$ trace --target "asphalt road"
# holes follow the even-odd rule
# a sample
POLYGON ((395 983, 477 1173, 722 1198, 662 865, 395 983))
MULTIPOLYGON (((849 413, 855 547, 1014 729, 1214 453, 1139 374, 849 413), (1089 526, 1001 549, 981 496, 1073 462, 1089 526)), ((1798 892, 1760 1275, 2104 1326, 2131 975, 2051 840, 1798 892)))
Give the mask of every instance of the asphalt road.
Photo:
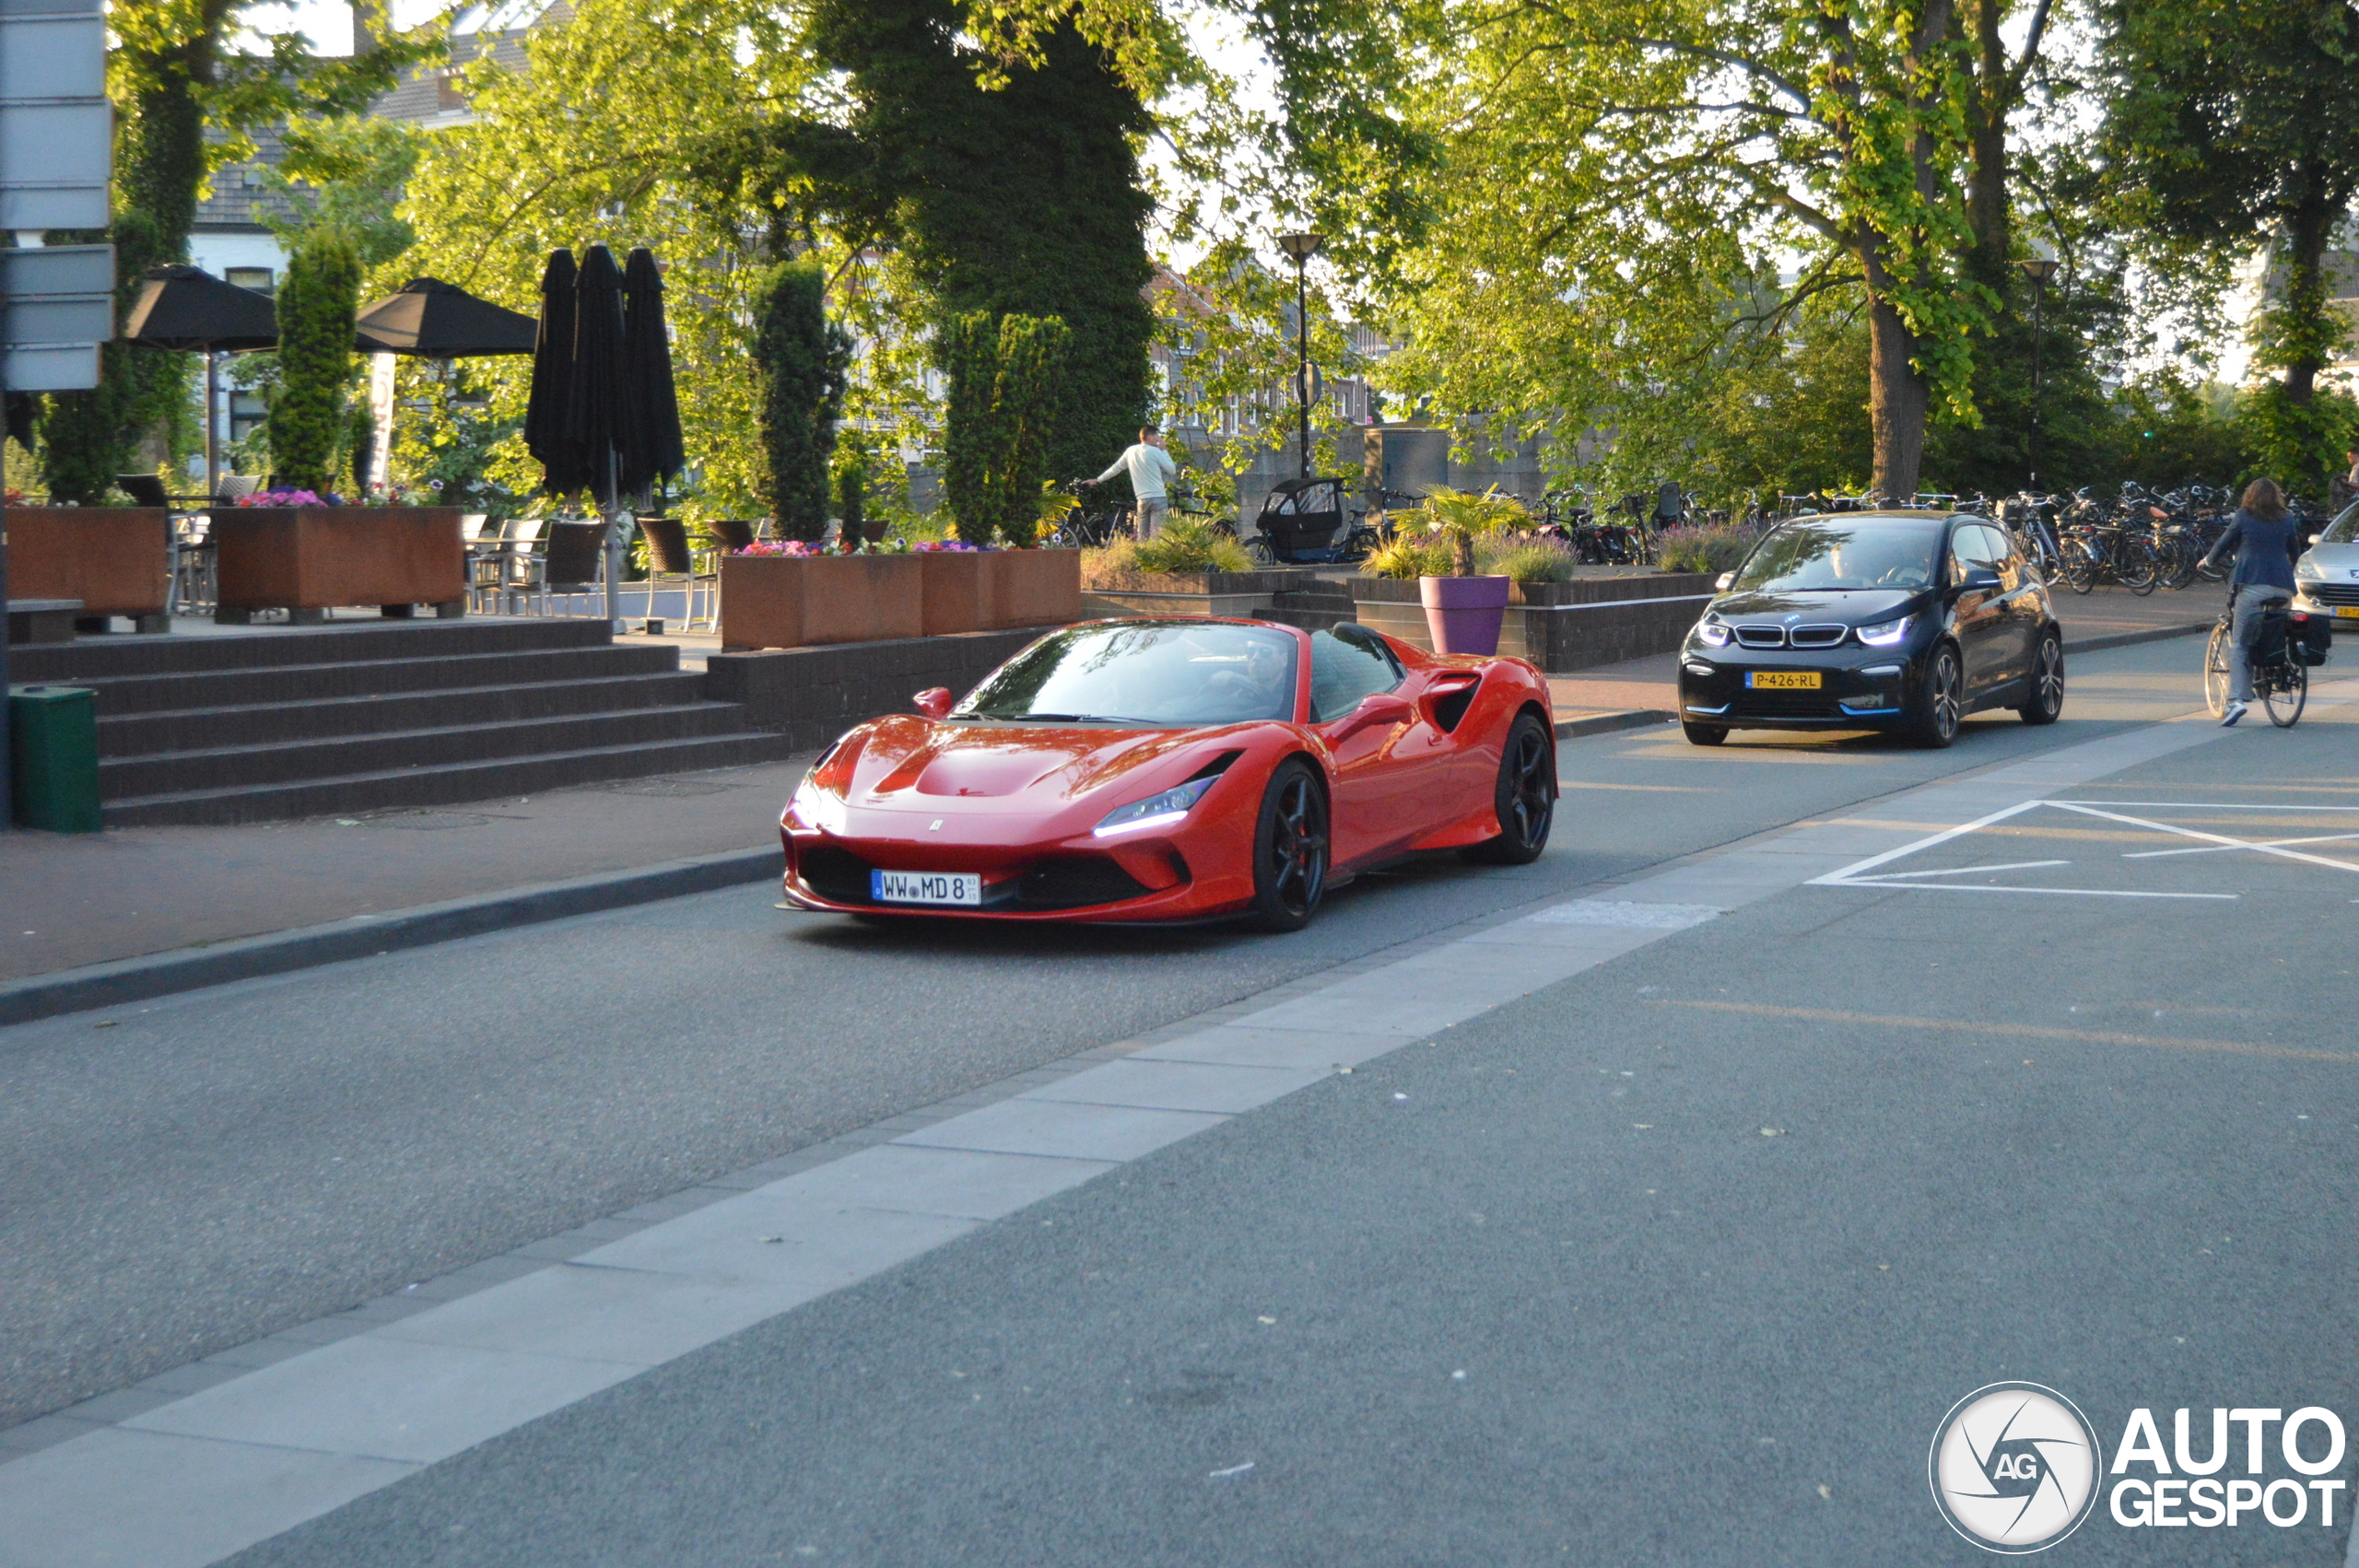
MULTIPOLYGON (((254 1562, 1962 1561, 1974 1557, 1925 1504, 1922 1456, 1933 1419, 1976 1384, 2017 1375, 2070 1387, 2110 1442, 2130 1403, 2349 1407, 2348 1063, 2121 1040, 2199 1036, 2219 1047, 2311 1041, 2352 923, 2348 872, 2245 852, 2131 860, 2129 854, 2207 842, 2047 807, 1903 868, 1993 883, 1973 868, 2105 855, 2110 892, 2237 892, 2232 900, 1806 886, 1660 943, 1151 1157, 924 1259, 634 1380, 254 1550, 254 1562), (2040 1031, 2020 1052, 1950 1024, 1996 1019, 2040 1031)), ((834 1133, 1413 938, 1924 782, 2186 709, 2193 643, 2160 643, 2078 660, 2068 723, 2046 734, 1984 720, 1951 753, 1791 737, 1702 753, 1656 732, 1568 744, 1558 847, 1536 867, 1503 875, 1439 860, 1362 882, 1302 937, 899 932, 775 914, 765 898, 719 895, 0 1034, 0 1181, 9 1192, 0 1319, 14 1412, 23 1416, 834 1133)), ((2359 806, 2353 727, 2324 712, 2290 734, 2243 733, 2075 798, 2359 806)), ((2060 1547, 2059 1561, 2339 1562, 2340 1530, 2129 1534, 2108 1526, 2060 1547)))

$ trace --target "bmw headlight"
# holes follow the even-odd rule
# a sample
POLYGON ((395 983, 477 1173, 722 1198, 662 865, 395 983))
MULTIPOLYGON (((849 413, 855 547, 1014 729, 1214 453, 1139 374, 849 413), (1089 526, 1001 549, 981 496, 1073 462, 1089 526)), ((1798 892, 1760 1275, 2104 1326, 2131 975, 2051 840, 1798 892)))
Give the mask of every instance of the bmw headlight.
POLYGON ((1113 810, 1094 828, 1094 836, 1100 837, 1146 827, 1167 825, 1180 821, 1216 780, 1213 777, 1193 778, 1180 785, 1113 810))
POLYGON ((1898 643, 1906 637, 1913 623, 1913 616, 1905 615, 1895 619, 1856 628, 1856 634, 1861 643, 1870 646, 1889 646, 1898 643))
POLYGON ((1697 639, 1706 646, 1715 648, 1726 646, 1731 635, 1726 624, 1708 618, 1698 623, 1696 629, 1697 639))

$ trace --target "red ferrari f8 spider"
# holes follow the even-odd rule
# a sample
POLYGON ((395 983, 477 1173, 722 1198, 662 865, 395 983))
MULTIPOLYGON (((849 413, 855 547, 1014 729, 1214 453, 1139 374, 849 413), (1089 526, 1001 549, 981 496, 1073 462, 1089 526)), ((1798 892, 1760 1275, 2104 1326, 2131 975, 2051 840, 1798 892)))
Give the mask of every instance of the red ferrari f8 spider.
POLYGON ((1044 635, 957 701, 940 687, 918 696, 919 714, 877 718, 848 732, 813 766, 782 815, 788 899, 809 909, 1029 920, 1182 923, 1245 915, 1275 930, 1301 929, 1340 879, 1413 851, 1449 848, 1476 861, 1529 863, 1545 848, 1557 791, 1549 691, 1538 672, 1520 659, 1436 656, 1354 624, 1317 632, 1246 620, 1143 619, 1090 622, 1044 635))

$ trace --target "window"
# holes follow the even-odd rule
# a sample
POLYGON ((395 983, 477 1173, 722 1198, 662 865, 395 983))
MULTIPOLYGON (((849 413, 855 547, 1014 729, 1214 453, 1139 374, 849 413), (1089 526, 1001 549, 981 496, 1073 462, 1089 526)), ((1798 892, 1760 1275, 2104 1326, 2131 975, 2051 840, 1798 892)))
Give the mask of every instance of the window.
POLYGON ((1325 722, 1344 716, 1367 696, 1393 690, 1402 679, 1401 669, 1379 637, 1357 625, 1347 624, 1311 636, 1311 721, 1325 722))
POLYGON ((272 267, 231 266, 224 270, 224 280, 231 285, 268 296, 275 294, 275 275, 272 267))
POLYGON ((1953 586, 1963 584, 1968 572, 1977 569, 1998 571, 2000 563, 1992 558, 1989 544, 1978 525, 1961 525, 1953 534, 1951 543, 1952 557, 1950 579, 1953 586))
POLYGON ((971 693, 957 716, 1012 720, 1126 722, 1147 726, 1213 724, 1292 719, 1296 684, 1296 638, 1275 628, 1213 623, 1098 622, 1051 634, 1009 660, 971 693))
POLYGON ((266 419, 267 410, 264 399, 258 392, 234 390, 229 395, 229 439, 233 441, 241 441, 248 438, 266 419))
POLYGON ((2023 586, 2022 559, 2012 540, 2002 528, 1990 524, 1978 525, 1978 531, 1983 536, 1994 568, 2001 576, 2004 591, 2012 592, 2023 586))

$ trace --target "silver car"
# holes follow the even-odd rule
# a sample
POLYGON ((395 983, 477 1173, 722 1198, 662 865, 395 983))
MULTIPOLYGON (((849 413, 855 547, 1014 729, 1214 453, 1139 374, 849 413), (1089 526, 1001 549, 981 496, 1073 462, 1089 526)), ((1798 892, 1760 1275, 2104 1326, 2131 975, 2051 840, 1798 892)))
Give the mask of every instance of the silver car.
POLYGON ((2332 618, 2338 635, 2359 635, 2359 503, 2353 504, 2333 520, 2296 562, 2294 607, 2332 618))

